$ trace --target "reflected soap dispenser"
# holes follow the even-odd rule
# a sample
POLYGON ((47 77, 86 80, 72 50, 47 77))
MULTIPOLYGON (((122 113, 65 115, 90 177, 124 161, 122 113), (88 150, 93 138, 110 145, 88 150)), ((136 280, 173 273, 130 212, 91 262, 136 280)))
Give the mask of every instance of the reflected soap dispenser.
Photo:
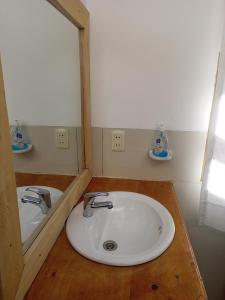
POLYGON ((25 143, 24 140, 24 135, 22 130, 21 123, 17 120, 15 120, 16 126, 15 124, 14 135, 14 144, 18 146, 19 148, 23 148, 25 143))
POLYGON ((12 129, 11 133, 12 137, 12 149, 13 153, 22 153, 30 151, 32 149, 32 145, 25 142, 25 137, 24 133, 22 129, 22 124, 20 121, 16 120, 15 119, 15 124, 12 129))

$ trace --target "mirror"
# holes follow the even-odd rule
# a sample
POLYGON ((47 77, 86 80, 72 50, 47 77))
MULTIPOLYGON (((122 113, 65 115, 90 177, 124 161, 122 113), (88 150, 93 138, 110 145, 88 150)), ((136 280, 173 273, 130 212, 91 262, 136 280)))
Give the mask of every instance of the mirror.
POLYGON ((12 139, 12 147, 17 186, 18 200, 23 248, 25 252, 59 204, 63 193, 73 180, 84 168, 84 144, 82 118, 79 42, 79 30, 59 12, 46 1, 40 0, 30 0, 14 1, 5 0, 1 1, 0 24, 1 56, 7 107, 12 139), (26 187, 36 187, 29 190, 25 192, 26 187))

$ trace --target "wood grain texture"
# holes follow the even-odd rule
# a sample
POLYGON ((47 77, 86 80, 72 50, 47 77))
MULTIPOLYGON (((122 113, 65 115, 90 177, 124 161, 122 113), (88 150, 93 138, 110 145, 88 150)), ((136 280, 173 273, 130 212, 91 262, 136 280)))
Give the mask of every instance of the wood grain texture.
POLYGON ((63 191, 65 191, 75 178, 75 176, 62 175, 58 175, 38 174, 16 173, 15 175, 16 177, 16 185, 17 187, 22 186, 32 185, 47 186, 54 187, 59 189, 63 191))
POLYGON ((59 11, 67 18, 77 27, 81 29, 85 28, 89 20, 89 13, 85 6, 84 6, 80 0, 72 0, 74 1, 68 0, 46 0, 49 2, 59 11))
POLYGON ((158 258, 148 263, 132 267, 115 267, 99 264, 86 259, 73 250, 68 241, 65 234, 65 230, 62 231, 25 298, 27 300, 55 300, 59 299, 64 300, 131 300, 206 300, 207 297, 187 233, 179 207, 174 189, 172 183, 168 182, 155 182, 131 180, 113 179, 96 178, 91 181, 88 187, 87 191, 128 191, 141 193, 154 198, 163 204, 171 213, 175 222, 176 230, 174 241, 168 249, 158 258))
POLYGON ((82 105, 83 127, 84 133, 84 153, 85 167, 90 170, 92 170, 92 151, 91 128, 91 118, 90 95, 90 65, 89 42, 89 21, 88 21, 85 28, 79 31, 80 51, 80 62, 81 84, 81 91, 82 105))
POLYGON ((8 300, 14 300, 15 295, 23 268, 22 246, 21 241, 19 218, 15 178, 13 166, 13 159, 11 151, 11 143, 10 139, 8 118, 5 97, 1 61, 0 62, 0 286, 1 284, 0 293, 2 298, 8 300))

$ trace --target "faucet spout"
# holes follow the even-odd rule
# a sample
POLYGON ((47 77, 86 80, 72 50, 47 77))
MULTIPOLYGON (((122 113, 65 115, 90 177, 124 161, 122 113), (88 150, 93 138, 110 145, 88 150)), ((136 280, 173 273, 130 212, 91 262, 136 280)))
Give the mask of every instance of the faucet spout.
POLYGON ((44 200, 39 196, 37 199, 37 197, 27 196, 29 195, 24 195, 21 199, 22 202, 24 203, 28 203, 33 204, 39 207, 40 207, 41 210, 43 214, 47 214, 49 209, 46 204, 44 200))
POLYGON ((27 195, 24 195, 21 200, 24 203, 28 203, 33 204, 39 207, 40 207, 41 210, 43 214, 47 214, 49 210, 51 207, 51 203, 50 192, 46 189, 41 188, 37 187, 29 187, 24 190, 27 191, 35 193, 38 196, 36 197, 31 196, 27 195))
POLYGON ((107 196, 110 194, 106 192, 106 193, 101 192, 97 192, 95 193, 89 193, 85 194, 84 199, 84 207, 83 216, 85 217, 89 217, 93 216, 93 210, 96 208, 105 208, 112 209, 113 207, 113 203, 110 201, 95 202, 95 198, 101 196, 107 196))
POLYGON ((46 189, 38 187, 34 187, 33 186, 26 188, 25 192, 26 191, 28 191, 33 192, 42 198, 46 204, 48 208, 51 208, 51 201, 50 192, 46 189))

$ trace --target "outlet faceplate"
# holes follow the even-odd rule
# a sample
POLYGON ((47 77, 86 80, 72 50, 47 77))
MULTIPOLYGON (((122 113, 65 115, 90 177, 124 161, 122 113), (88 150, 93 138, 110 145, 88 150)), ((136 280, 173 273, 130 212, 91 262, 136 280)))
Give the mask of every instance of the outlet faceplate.
POLYGON ((69 147, 69 134, 68 129, 64 128, 59 128, 55 130, 55 144, 57 148, 59 148, 68 149, 69 147))
POLYGON ((112 151, 120 152, 125 151, 125 132, 121 130, 113 130, 112 133, 112 151))

